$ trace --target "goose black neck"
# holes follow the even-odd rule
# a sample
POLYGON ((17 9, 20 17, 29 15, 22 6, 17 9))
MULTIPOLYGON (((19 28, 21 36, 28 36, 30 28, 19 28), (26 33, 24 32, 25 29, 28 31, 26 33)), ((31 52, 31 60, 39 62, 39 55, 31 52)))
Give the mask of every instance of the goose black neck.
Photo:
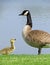
POLYGON ((26 25, 29 25, 32 29, 32 21, 30 11, 27 16, 27 21, 26 25))

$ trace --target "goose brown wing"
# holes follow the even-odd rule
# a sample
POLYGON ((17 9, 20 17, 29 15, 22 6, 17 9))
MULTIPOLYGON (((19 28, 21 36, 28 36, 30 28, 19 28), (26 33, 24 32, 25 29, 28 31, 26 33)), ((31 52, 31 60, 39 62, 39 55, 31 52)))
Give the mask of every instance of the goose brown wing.
POLYGON ((29 32, 27 36, 27 39, 31 42, 35 42, 33 41, 37 42, 46 43, 50 43, 50 34, 49 34, 46 32, 38 30, 33 30, 29 32))

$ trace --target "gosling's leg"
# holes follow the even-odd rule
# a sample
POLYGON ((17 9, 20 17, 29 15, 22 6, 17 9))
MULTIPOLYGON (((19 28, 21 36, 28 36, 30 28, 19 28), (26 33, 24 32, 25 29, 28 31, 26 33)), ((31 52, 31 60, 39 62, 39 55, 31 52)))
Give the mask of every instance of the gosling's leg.
POLYGON ((41 48, 39 48, 38 51, 38 55, 41 54, 41 48))

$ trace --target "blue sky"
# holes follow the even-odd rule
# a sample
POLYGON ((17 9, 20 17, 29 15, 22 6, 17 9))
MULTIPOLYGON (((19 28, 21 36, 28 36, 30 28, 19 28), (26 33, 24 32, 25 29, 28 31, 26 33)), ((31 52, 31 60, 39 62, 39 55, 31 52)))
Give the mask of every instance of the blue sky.
MULTIPOLYGON (((16 38, 17 39, 15 44, 16 50, 13 52, 16 54, 37 54, 37 50, 39 50, 37 48, 33 48, 26 44, 22 37, 22 30, 24 26, 26 23, 26 17, 19 17, 18 15, 25 9, 26 9, 30 10, 32 17, 33 24, 33 28, 31 29, 37 29, 47 31, 49 34, 50 32, 50 0, 0 0, 0 49, 2 49, 2 48, 10 46, 10 41, 8 41, 12 38, 16 38)), ((50 49, 42 49, 42 54, 49 53, 50 53, 50 49)))

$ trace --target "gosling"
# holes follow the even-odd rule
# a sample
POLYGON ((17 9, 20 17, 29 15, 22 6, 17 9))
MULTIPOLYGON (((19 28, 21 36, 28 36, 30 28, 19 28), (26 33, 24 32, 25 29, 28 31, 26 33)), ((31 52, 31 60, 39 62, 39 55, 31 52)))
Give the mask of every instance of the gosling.
POLYGON ((0 50, 0 54, 7 55, 13 52, 15 49, 14 42, 15 44, 16 39, 12 39, 10 40, 11 46, 12 47, 2 48, 4 49, 0 50))

